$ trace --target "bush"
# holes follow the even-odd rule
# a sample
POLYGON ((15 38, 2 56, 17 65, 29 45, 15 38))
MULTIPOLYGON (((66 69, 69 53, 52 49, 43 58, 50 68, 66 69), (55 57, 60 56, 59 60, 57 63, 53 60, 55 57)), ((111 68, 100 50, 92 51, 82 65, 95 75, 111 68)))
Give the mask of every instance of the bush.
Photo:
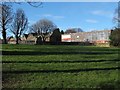
POLYGON ((60 44, 61 40, 61 33, 59 29, 60 28, 58 28, 54 30, 53 33, 50 38, 50 42, 53 44, 60 44))
POLYGON ((110 45, 116 46, 120 46, 120 28, 115 28, 115 29, 111 31, 110 39, 111 41, 110 40, 110 45))

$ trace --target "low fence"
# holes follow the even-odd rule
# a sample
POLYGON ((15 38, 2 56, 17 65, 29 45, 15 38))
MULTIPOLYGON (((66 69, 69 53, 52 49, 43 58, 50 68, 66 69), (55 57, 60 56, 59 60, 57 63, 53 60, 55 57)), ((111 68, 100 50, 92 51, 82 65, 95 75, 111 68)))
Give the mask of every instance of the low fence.
POLYGON ((62 42, 59 44, 64 45, 79 45, 84 46, 88 46, 95 45, 93 43, 85 42, 62 42))
POLYGON ((19 42, 21 43, 19 44, 35 44, 35 41, 31 40, 32 41, 28 40, 30 41, 25 40, 27 41, 24 40, 19 42))
POLYGON ((95 45, 97 46, 104 47, 110 47, 110 43, 96 43, 95 45))
MULTIPOLYGON (((30 44, 35 45, 33 44, 39 45, 74 45, 87 46, 95 46, 106 47, 110 47, 109 43, 97 43, 83 42, 46 42, 42 43, 44 42, 37 44, 34 42, 36 41, 24 41, 26 40, 18 42, 21 44, 30 44)), ((17 42, 11 42, 8 44, 15 44, 17 42)))

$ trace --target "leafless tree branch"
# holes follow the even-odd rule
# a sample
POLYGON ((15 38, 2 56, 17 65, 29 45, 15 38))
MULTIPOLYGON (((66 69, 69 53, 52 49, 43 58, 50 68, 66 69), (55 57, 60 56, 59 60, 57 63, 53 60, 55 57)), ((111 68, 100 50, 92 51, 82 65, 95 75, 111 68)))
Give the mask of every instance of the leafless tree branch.
POLYGON ((27 30, 28 20, 23 10, 22 9, 18 9, 15 14, 15 15, 12 27, 11 32, 15 35, 16 39, 16 44, 19 44, 18 40, 19 40, 22 34, 27 30))
POLYGON ((42 19, 40 20, 34 24, 30 27, 30 32, 31 32, 37 33, 38 34, 36 35, 41 37, 43 42, 45 42, 48 35, 56 28, 58 27, 51 21, 47 19, 42 19))

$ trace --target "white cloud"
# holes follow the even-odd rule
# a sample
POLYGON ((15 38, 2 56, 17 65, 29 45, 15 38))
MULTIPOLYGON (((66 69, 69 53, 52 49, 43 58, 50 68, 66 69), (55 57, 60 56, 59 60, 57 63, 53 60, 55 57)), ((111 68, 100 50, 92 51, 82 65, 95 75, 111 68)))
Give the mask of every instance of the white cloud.
POLYGON ((86 22, 91 23, 98 23, 98 21, 93 19, 87 19, 86 22))
POLYGON ((98 15, 100 16, 111 17, 109 18, 113 17, 114 12, 107 11, 103 10, 97 10, 90 12, 94 15, 98 15))
POLYGON ((64 19, 64 16, 54 16, 55 19, 64 19))
POLYGON ((104 15, 109 13, 111 12, 100 10, 95 10, 97 11, 92 11, 92 14, 99 15, 104 15))
POLYGON ((49 14, 45 14, 43 15, 42 16, 42 17, 55 19, 64 19, 66 17, 62 16, 49 14))
POLYGON ((43 17, 52 17, 52 15, 50 14, 44 14, 43 17))

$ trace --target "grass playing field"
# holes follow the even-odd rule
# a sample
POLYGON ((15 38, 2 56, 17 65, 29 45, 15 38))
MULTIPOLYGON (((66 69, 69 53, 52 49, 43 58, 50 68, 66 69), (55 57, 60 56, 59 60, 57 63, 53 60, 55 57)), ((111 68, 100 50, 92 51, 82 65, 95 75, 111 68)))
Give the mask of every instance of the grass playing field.
POLYGON ((63 45, 57 45, 59 46, 51 45, 2 45, 2 55, 3 53, 2 59, 2 63, 3 77, 2 81, 3 85, 3 88, 118 88, 120 83, 119 72, 120 67, 119 66, 120 61, 118 56, 120 48, 101 47, 89 46, 75 46, 69 45, 71 46, 63 45))

